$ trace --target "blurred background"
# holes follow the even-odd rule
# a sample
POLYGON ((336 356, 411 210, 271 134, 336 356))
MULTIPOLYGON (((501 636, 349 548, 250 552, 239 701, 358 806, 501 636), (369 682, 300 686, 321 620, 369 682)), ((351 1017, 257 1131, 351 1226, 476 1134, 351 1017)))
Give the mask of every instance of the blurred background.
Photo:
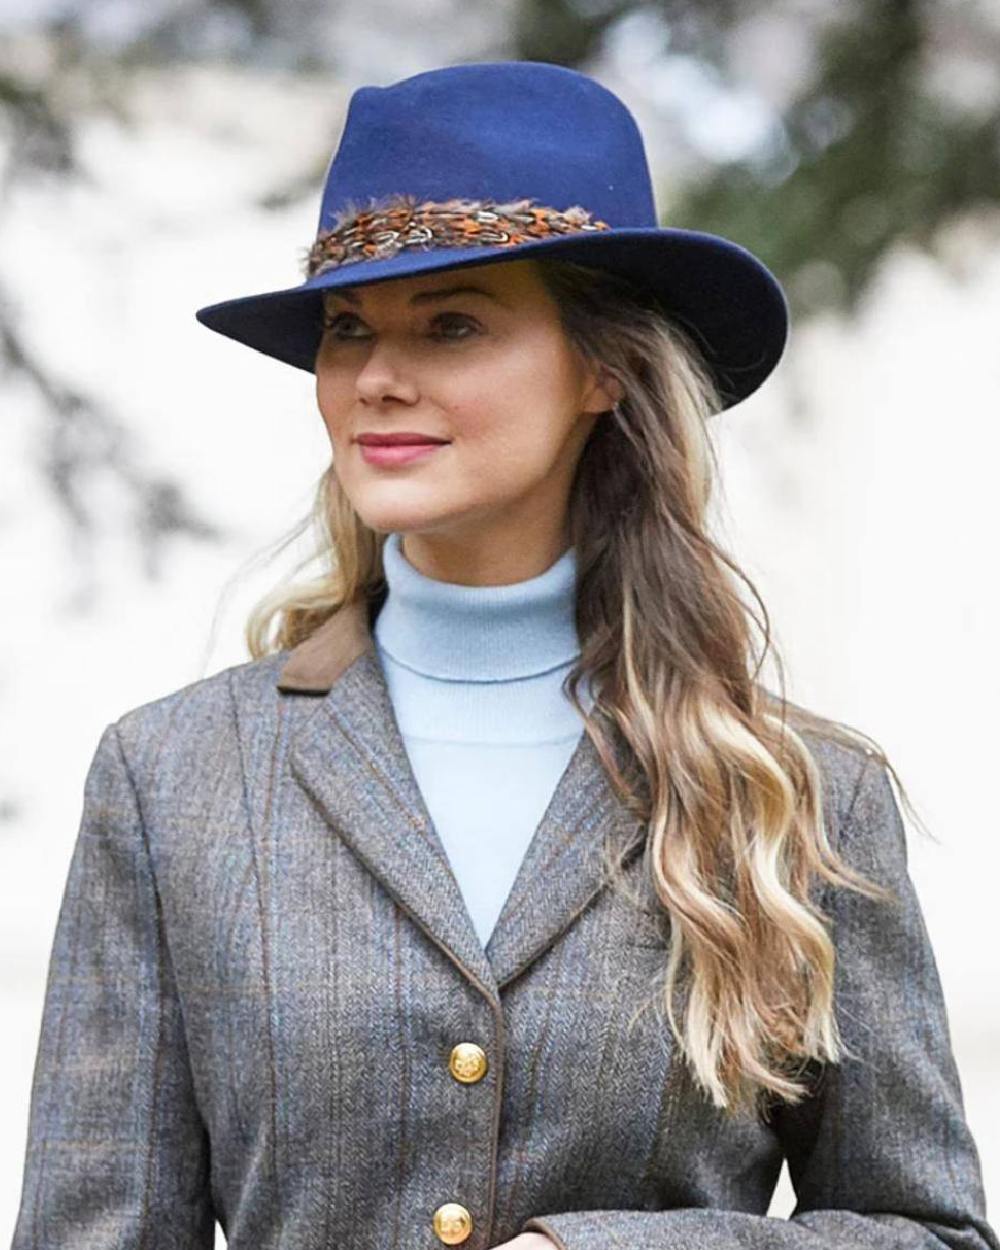
MULTIPOLYGON (((308 376, 198 326, 194 308, 234 296, 295 285, 317 222, 320 190, 352 90, 454 62, 527 58, 567 64, 593 75, 627 102, 645 135, 662 224, 721 233, 754 251, 783 281, 794 313, 789 350, 763 389, 714 424, 723 475, 716 530, 762 592, 792 699, 865 730, 887 749, 933 839, 908 822, 910 865, 937 955, 970 1122, 980 1147, 991 1220, 1000 1201, 1000 988, 995 955, 1000 832, 996 807, 998 562, 997 391, 1000 374, 1000 0, 663 0, 421 0, 418 8, 379 0, 86 0, 0 0, 0 744, 0 1101, 0 1229, 14 1227, 49 949, 81 810, 83 778, 103 727, 127 710, 246 658, 241 629, 249 605, 293 568, 305 549, 268 550, 306 511, 330 451, 308 376)), ((795 1198, 784 1172, 770 1213, 788 1215, 795 1198)))

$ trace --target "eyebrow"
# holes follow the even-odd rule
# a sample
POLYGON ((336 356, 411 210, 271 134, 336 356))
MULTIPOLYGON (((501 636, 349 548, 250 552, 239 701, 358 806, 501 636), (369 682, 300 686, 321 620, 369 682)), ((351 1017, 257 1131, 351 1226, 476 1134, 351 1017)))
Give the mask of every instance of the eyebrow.
MULTIPOLYGON (((503 305, 503 301, 495 294, 484 288, 469 284, 464 285, 455 285, 425 290, 411 296, 410 304, 422 304, 437 299, 456 294, 479 294, 503 305)), ((355 305, 360 304, 360 299, 351 287, 327 291, 329 295, 338 296, 355 305)))

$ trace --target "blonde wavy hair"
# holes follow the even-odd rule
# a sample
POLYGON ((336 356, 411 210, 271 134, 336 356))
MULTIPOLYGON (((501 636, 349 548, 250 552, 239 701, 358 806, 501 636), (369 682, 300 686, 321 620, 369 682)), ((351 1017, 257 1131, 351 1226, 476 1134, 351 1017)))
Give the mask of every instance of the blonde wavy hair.
MULTIPOLYGON (((796 1079, 810 1061, 839 1062, 845 1053, 834 1011, 835 951, 828 918, 809 895, 816 877, 880 900, 894 896, 843 861, 828 841, 823 812, 823 776, 800 731, 817 733, 877 759, 906 792, 882 749, 862 732, 810 712, 766 690, 756 679, 771 643, 768 613, 750 580, 708 534, 706 518, 717 469, 706 422, 723 404, 694 338, 652 299, 617 276, 567 261, 542 259, 538 271, 558 305, 568 342, 622 384, 622 399, 596 423, 578 463, 569 501, 569 531, 577 556, 577 620, 582 652, 562 688, 577 709, 621 800, 647 831, 644 861, 670 930, 663 991, 670 1026, 699 1086, 730 1115, 775 1097, 796 1105, 809 1090, 796 1079), (589 715, 579 699, 578 686, 588 673, 597 698, 589 715), (758 622, 738 594, 737 579, 747 585, 763 614, 758 622), (753 623, 764 635, 759 657, 754 651, 753 623), (615 734, 626 747, 623 768, 615 748, 615 734)), ((331 462, 320 478, 312 511, 271 550, 280 551, 312 527, 315 547, 286 580, 254 606, 244 632, 253 659, 296 646, 347 601, 384 592, 383 536, 364 525, 340 487, 331 462), (322 572, 306 582, 294 578, 306 563, 319 559, 322 572)))

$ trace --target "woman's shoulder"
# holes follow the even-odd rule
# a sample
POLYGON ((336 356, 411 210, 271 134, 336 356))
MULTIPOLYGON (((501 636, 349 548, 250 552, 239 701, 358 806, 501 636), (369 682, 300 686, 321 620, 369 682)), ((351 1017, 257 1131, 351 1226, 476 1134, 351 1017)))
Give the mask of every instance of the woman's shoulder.
MULTIPOLYGON (((838 828, 849 819, 862 788, 878 787, 885 769, 886 753, 878 742, 858 726, 822 714, 801 704, 786 699, 781 702, 779 714, 804 743, 821 776, 823 794, 828 813, 838 828)), ((777 698, 768 692, 777 709, 777 698)))
POLYGON ((236 732, 240 720, 253 721, 267 720, 269 713, 276 712, 279 696, 276 679, 289 653, 285 650, 225 667, 121 712, 113 723, 126 753, 138 762, 147 755, 161 757, 165 748, 176 750, 183 746, 196 750, 209 740, 217 742, 236 732))

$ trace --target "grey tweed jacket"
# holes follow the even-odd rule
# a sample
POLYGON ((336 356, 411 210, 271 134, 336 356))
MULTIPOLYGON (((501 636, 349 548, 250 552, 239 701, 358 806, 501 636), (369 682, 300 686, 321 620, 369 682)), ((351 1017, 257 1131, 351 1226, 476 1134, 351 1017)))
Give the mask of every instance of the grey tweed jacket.
POLYGON ((904 830, 887 773, 868 756, 816 739, 833 835, 849 860, 899 894, 893 909, 838 890, 834 897, 839 1027, 857 1058, 817 1071, 814 1093, 802 1106, 730 1122, 697 1089, 650 990, 664 957, 664 929, 601 878, 597 849, 604 838, 619 846, 627 877, 641 888, 643 839, 618 800, 586 733, 562 774, 485 950, 481 945, 410 768, 372 641, 370 610, 351 604, 296 649, 227 669, 127 712, 104 729, 85 782, 83 813, 54 936, 32 1089, 24 1175, 12 1250, 200 1250, 212 1246, 217 1220, 234 1250, 431 1250, 444 1244, 486 1250, 532 1228, 571 1250, 1000 1250, 986 1216, 979 1157, 967 1125, 938 973, 907 867, 904 830), (798 1203, 790 1220, 766 1216, 783 1158, 787 1159, 798 1203))

